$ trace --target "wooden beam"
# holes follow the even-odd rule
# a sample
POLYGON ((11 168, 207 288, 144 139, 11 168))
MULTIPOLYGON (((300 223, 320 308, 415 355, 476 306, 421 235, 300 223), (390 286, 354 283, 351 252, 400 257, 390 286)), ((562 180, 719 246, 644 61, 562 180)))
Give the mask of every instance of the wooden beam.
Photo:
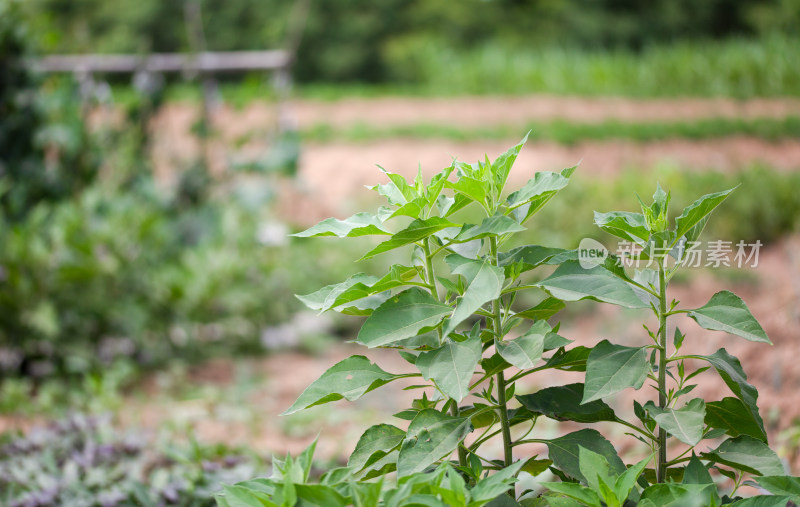
POLYGON ((49 55, 32 61, 33 68, 41 72, 52 73, 133 73, 138 71, 167 73, 172 72, 236 72, 256 70, 282 70, 289 67, 291 60, 287 51, 280 50, 260 51, 210 52, 199 53, 195 55, 179 53, 163 53, 144 56, 115 54, 63 55, 49 55))

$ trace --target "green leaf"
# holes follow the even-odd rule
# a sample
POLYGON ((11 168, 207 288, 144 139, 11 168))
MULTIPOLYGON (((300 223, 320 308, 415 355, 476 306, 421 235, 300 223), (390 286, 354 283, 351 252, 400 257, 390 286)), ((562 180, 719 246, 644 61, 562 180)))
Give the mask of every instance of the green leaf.
POLYGON ((698 359, 705 360, 713 366, 726 384, 731 390, 748 408, 761 431, 765 433, 763 422, 759 414, 757 403, 758 393, 756 388, 747 382, 747 378, 738 359, 728 353, 723 347, 710 356, 690 356, 698 359))
POLYGON ((536 284, 554 297, 567 301, 575 301, 585 299, 591 299, 630 308, 648 308, 637 296, 629 285, 601 266, 595 266, 587 270, 582 268, 577 261, 567 261, 559 266, 554 273, 547 278, 536 284))
POLYGON ((546 471, 553 463, 552 460, 546 459, 536 459, 537 455, 525 461, 523 466, 522 466, 521 470, 535 477, 546 471))
POLYGON ((506 268, 506 276, 509 278, 513 264, 521 263, 520 273, 526 272, 546 263, 555 256, 567 252, 567 250, 536 245, 529 245, 515 248, 507 252, 500 252, 498 255, 498 265, 506 268))
POLYGON ((403 286, 418 276, 417 268, 395 264, 391 266, 389 272, 379 279, 375 277, 360 273, 352 276, 342 283, 327 286, 311 294, 296 297, 300 300, 309 308, 322 312, 332 309, 343 310, 342 306, 354 301, 358 301, 369 296, 403 286))
POLYGON ((676 219, 676 237, 679 239, 714 210, 734 189, 733 188, 728 190, 720 192, 704 195, 683 210, 682 214, 676 219))
MULTIPOLYGON (((603 456, 597 453, 583 447, 579 447, 579 468, 589 487, 596 491, 600 491, 600 482, 607 484, 612 483, 612 476, 609 463, 603 456)), ((616 478, 616 474, 612 475, 616 478)))
POLYGON ((522 224, 542 208, 557 192, 568 185, 569 179, 562 174, 543 171, 535 174, 534 178, 530 179, 521 189, 509 195, 506 201, 506 206, 513 211, 518 221, 522 224))
POLYGON ((568 350, 559 349, 546 363, 546 367, 569 371, 586 371, 586 363, 592 349, 582 346, 578 346, 568 350))
POLYGON ((597 400, 584 404, 580 404, 584 394, 584 384, 576 383, 568 385, 549 387, 532 394, 516 396, 517 400, 524 406, 534 413, 541 414, 555 420, 562 421, 569 420, 582 423, 592 423, 602 421, 616 421, 614 410, 601 400, 597 400))
POLYGON ((640 245, 644 245, 648 242, 650 235, 644 215, 638 213, 618 211, 604 213, 598 212, 594 212, 594 222, 603 230, 617 237, 634 242, 640 245))
POLYGON ((484 218, 482 222, 478 226, 469 225, 465 225, 461 232, 452 240, 456 242, 465 242, 489 236, 497 236, 527 230, 511 218, 504 216, 492 216, 484 218))
POLYGON ((220 497, 224 499, 226 505, 230 507, 278 507, 278 504, 271 501, 266 493, 249 489, 243 486, 235 485, 231 486, 223 485, 223 490, 224 496, 220 497))
POLYGON ((631 466, 616 479, 614 486, 614 491, 621 504, 624 504, 625 500, 629 497, 632 490, 638 479, 651 459, 652 455, 645 458, 635 465, 631 466))
POLYGON ((377 167, 390 178, 390 183, 375 185, 369 188, 378 191, 378 193, 386 197, 390 203, 395 205, 400 206, 412 200, 417 197, 417 193, 414 188, 409 185, 403 176, 386 171, 382 166, 377 167))
POLYGON ((580 469, 579 460, 579 448, 583 447, 604 456, 615 474, 620 474, 627 469, 618 456, 612 444, 594 429, 583 429, 546 442, 549 452, 549 457, 557 467, 569 475, 584 482, 587 482, 580 469))
POLYGON ((710 402, 706 404, 706 410, 705 423, 711 427, 723 429, 731 436, 735 437, 742 434, 750 436, 767 443, 767 436, 762 426, 755 418, 750 410, 739 398, 727 397, 720 401, 710 402))
POLYGON ((648 487, 642 492, 640 506, 677 507, 706 507, 712 504, 716 491, 716 487, 712 484, 696 485, 698 484, 684 484, 665 483, 661 484, 655 484, 648 487))
POLYGON ((495 347, 498 353, 509 363, 522 370, 532 368, 541 359, 546 332, 539 332, 538 329, 531 329, 524 335, 511 340, 499 340, 495 339, 495 347))
POLYGON ((585 403, 611 395, 631 387, 637 389, 641 388, 650 370, 645 347, 628 347, 612 344, 608 340, 604 340, 594 347, 589 355, 586 366, 586 383, 584 389, 583 403, 585 403))
POLYGON ((785 507, 792 498, 793 497, 785 496, 761 495, 742 499, 729 504, 729 507, 785 507))
POLYGON ((684 471, 682 482, 684 484, 713 484, 713 480, 707 468, 693 452, 691 458, 684 471))
POLYGON ((776 454, 763 442, 746 435, 725 440, 719 447, 702 455, 703 458, 717 463, 722 464, 757 475, 763 475, 772 476, 785 474, 783 464, 776 454))
POLYGON ((422 197, 418 197, 402 205, 397 209, 392 211, 384 220, 386 220, 400 216, 407 216, 415 219, 419 218, 425 206, 428 204, 426 199, 422 197))
POLYGON ((671 435, 683 442, 691 446, 695 446, 702 440, 704 431, 705 403, 703 399, 695 398, 690 401, 683 407, 679 409, 667 408, 661 408, 654 405, 652 401, 647 402, 644 407, 650 414, 660 427, 664 429, 671 435))
POLYGON ((400 446, 405 437, 406 432, 392 425, 387 424, 373 425, 363 433, 350 457, 348 461, 348 467, 352 468, 356 472, 361 470, 374 455, 383 455, 387 454, 395 448, 400 446))
POLYGON ((344 507, 350 504, 337 490, 330 486, 319 484, 295 484, 296 493, 298 498, 303 501, 303 505, 309 505, 323 507, 344 507))
POLYGON ((486 303, 499 297, 504 279, 504 274, 502 269, 492 265, 487 261, 472 261, 468 264, 464 264, 453 270, 453 274, 461 274, 468 278, 472 278, 463 296, 459 297, 456 302, 456 306, 444 330, 444 336, 449 335, 462 322, 471 316, 486 303))
POLYGON ((411 222, 409 226, 393 235, 390 239, 381 243, 361 257, 359 260, 367 259, 388 251, 422 240, 439 231, 448 227, 456 227, 458 225, 439 217, 432 217, 428 219, 417 219, 411 222))
POLYGON ((771 343, 763 329, 751 313, 741 298, 729 291, 722 291, 715 294, 703 307, 691 311, 687 314, 692 318, 702 327, 706 329, 724 331, 744 338, 750 341, 758 342, 771 343))
POLYGON ((448 182, 444 185, 447 187, 453 189, 456 193, 461 194, 473 201, 477 202, 485 207, 486 195, 485 187, 484 183, 468 176, 462 176, 455 183, 448 182))
POLYGON ((519 153, 529 137, 527 133, 524 138, 516 145, 509 149, 498 157, 491 165, 494 186, 496 189, 497 196, 502 194, 506 181, 513 165, 517 158, 519 153))
POLYGON ((537 321, 544 321, 552 317, 566 306, 564 302, 556 298, 548 297, 535 306, 523 311, 516 313, 515 315, 537 321))
POLYGON ((602 505, 599 497, 595 492, 588 488, 576 483, 562 482, 544 482, 540 484, 549 490, 569 497, 580 502, 584 505, 595 507, 601 507, 602 505))
POLYGON ((432 351, 421 353, 416 360, 416 364, 424 378, 434 380, 441 391, 449 397, 459 402, 469 394, 469 384, 482 354, 481 339, 477 335, 462 342, 449 341, 441 347, 432 351))
POLYGON ((763 488, 775 495, 790 496, 794 502, 800 501, 800 478, 781 475, 771 476, 773 475, 767 475, 756 478, 756 482, 763 488))
POLYGON ((510 465, 481 480, 474 486, 470 492, 470 496, 471 500, 468 506, 478 506, 490 501, 507 492, 513 484, 517 482, 516 476, 526 462, 518 461, 510 465))
POLYGON ((409 426, 407 436, 402 445, 398 460, 398 473, 400 477, 423 471, 439 459, 453 452, 461 441, 468 435, 472 428, 468 418, 452 417, 444 414, 434 409, 427 409, 418 413, 409 426))
POLYGON ((340 362, 329 369, 317 380, 310 385, 299 397, 292 406, 280 415, 288 415, 309 407, 342 399, 353 401, 367 393, 391 381, 406 376, 388 373, 369 361, 365 356, 355 355, 340 362))
POLYGON ((429 293, 417 287, 413 287, 392 297, 375 309, 364 323, 356 340, 370 348, 388 345, 418 335, 423 328, 436 326, 446 314, 450 313, 451 307, 438 301, 429 293))
POLYGON ((368 213, 358 213, 344 220, 329 218, 324 220, 304 231, 291 235, 298 237, 318 237, 322 236, 355 237, 369 235, 390 235, 391 233, 384 228, 378 217, 368 213))

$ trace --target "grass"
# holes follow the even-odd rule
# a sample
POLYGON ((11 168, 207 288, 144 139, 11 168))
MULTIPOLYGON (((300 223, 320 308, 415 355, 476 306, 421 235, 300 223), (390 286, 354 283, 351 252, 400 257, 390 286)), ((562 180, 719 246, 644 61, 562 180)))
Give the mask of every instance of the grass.
MULTIPOLYGON (((593 212, 619 210, 619 203, 629 202, 628 198, 635 193, 645 198, 653 193, 656 181, 676 195, 687 196, 685 201, 672 201, 674 216, 701 195, 739 186, 712 216, 701 238, 704 242, 718 240, 737 242, 742 240, 749 244, 759 240, 766 245, 776 241, 787 234, 800 232, 800 200, 796 196, 796 189, 800 187, 800 172, 782 172, 758 164, 736 172, 723 172, 701 170, 688 172, 665 166, 649 171, 627 170, 614 180, 577 177, 533 219, 530 226, 535 232, 536 238, 521 238, 532 243, 551 244, 565 248, 576 248, 581 239, 587 237, 608 241, 610 237, 593 225, 593 212)), ((627 206, 623 210, 638 211, 635 207, 627 206)))
MULTIPOLYGON (((549 48, 509 47, 496 44, 484 46, 471 51, 456 51, 433 41, 407 50, 402 57, 391 63, 395 79, 380 83, 329 83, 321 82, 299 83, 293 93, 298 98, 332 101, 344 98, 367 98, 390 95, 428 96, 550 94, 586 96, 620 96, 644 98, 665 97, 728 97, 742 99, 757 97, 800 97, 800 37, 774 34, 763 38, 686 42, 648 47, 639 52, 626 50, 594 51, 553 47, 549 48)), ((223 100, 240 108, 254 100, 275 100, 275 93, 268 78, 261 74, 251 74, 238 81, 224 80, 218 86, 223 100)), ((165 98, 169 101, 199 101, 203 95, 198 82, 173 82, 168 85, 165 98)), ((132 94, 125 86, 114 86, 115 99, 123 104, 132 94)))
POLYGON ((422 123, 410 125, 383 127, 361 123, 342 128, 320 123, 300 133, 304 141, 321 143, 337 141, 368 142, 392 138, 419 139, 443 139, 457 141, 492 140, 505 140, 517 136, 520 131, 531 130, 530 141, 549 141, 565 144, 575 144, 581 141, 592 140, 626 139, 641 142, 678 138, 702 140, 737 135, 751 136, 770 141, 800 137, 800 117, 791 116, 777 119, 767 118, 746 119, 736 118, 711 118, 688 122, 644 123, 610 120, 594 124, 583 124, 560 120, 544 123, 528 123, 524 128, 514 125, 494 125, 476 128, 422 123))

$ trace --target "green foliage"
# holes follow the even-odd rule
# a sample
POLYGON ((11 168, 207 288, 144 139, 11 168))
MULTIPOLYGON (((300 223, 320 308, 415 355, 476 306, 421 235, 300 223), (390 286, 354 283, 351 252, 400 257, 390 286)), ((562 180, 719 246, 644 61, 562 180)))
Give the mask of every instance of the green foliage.
MULTIPOLYGON (((263 328, 285 320, 294 306, 289 296, 285 296, 290 274, 281 275, 276 269, 304 256, 289 255, 285 248, 261 244, 257 235, 262 220, 249 209, 236 205, 210 202, 199 208, 180 210, 145 184, 124 193, 113 187, 96 185, 72 200, 35 206, 24 220, 14 223, 0 222, 0 347, 4 352, 3 375, 22 373, 40 376, 62 373, 85 373, 121 357, 149 366, 178 355, 188 359, 210 357, 225 348, 227 352, 264 350, 259 339, 263 328)), ((291 276, 295 283, 304 280, 300 274, 291 276)))
POLYGON ((257 463, 251 458, 221 447, 202 447, 195 442, 188 444, 170 443, 162 446, 163 451, 155 452, 150 448, 151 443, 138 434, 124 434, 114 428, 108 419, 75 415, 34 430, 26 437, 20 437, 0 443, 0 503, 11 506, 49 505, 177 505, 189 507, 212 505, 211 493, 220 488, 220 483, 243 479, 252 473, 257 463))
POLYGON ((55 87, 42 95, 40 78, 31 72, 25 60, 33 55, 33 33, 24 15, 23 4, 16 0, 1 0, 0 5, 0 95, 0 210, 6 220, 18 220, 25 216, 38 202, 64 199, 86 186, 95 178, 99 165, 99 160, 88 139, 88 135, 82 121, 79 101, 74 100, 78 92, 72 86, 55 87))
POLYGON ((713 210, 727 198, 730 190, 701 196, 673 220, 670 211, 671 195, 658 186, 651 205, 641 204, 641 212, 596 213, 595 220, 602 230, 640 245, 641 250, 622 258, 611 256, 588 264, 584 253, 537 245, 506 246, 523 232, 524 224, 567 185, 575 167, 556 173, 538 173, 519 189, 505 192, 506 179, 524 141, 492 161, 488 159, 472 164, 456 162, 425 183, 419 175, 412 183, 384 170, 390 182, 372 187, 390 203, 375 214, 322 222, 297 236, 391 236, 361 258, 370 258, 398 248, 410 249, 409 266, 394 265, 381 279, 360 274, 301 298, 313 309, 330 309, 367 315, 356 342, 366 346, 395 349, 414 369, 407 373, 388 373, 362 356, 351 356, 328 370, 304 392, 286 414, 343 398, 350 401, 403 377, 415 379, 412 388, 423 393, 395 417, 410 422, 406 430, 388 423, 367 428, 345 468, 330 471, 318 484, 309 484, 307 475, 295 472, 233 485, 217 497, 219 505, 288 505, 319 504, 323 496, 330 505, 359 504, 360 490, 369 491, 371 505, 401 505, 415 493, 415 503, 457 505, 503 504, 622 506, 630 502, 646 505, 722 505, 722 498, 709 472, 731 478, 735 486, 725 500, 730 503, 745 477, 777 476, 775 489, 793 487, 775 453, 768 447, 754 387, 748 383, 739 361, 722 349, 709 356, 678 354, 692 340, 677 330, 671 350, 667 341, 668 318, 685 312, 705 329, 724 331, 752 341, 770 342, 742 299, 724 290, 698 309, 681 309, 666 299, 667 284, 685 259, 687 240, 696 240, 713 210), (652 311, 660 324, 656 331, 647 330, 653 344, 633 348, 603 340, 592 347, 574 346, 546 321, 568 302, 584 299, 652 311), (585 424, 603 421, 624 426, 643 445, 647 458, 628 468, 612 444, 598 430, 585 428, 554 438, 530 437, 540 417, 585 424), (585 382, 547 388, 533 393, 517 393, 519 379, 551 368, 585 373, 585 382), (641 389, 646 382, 656 391, 656 401, 634 402, 635 421, 625 421, 603 400, 628 388, 641 389), (694 388, 693 377, 715 370, 736 396, 718 402, 686 397, 694 388), (511 481, 522 471, 534 475, 548 469, 563 481, 543 483, 549 491, 539 497, 510 491, 511 481), (548 447, 549 460, 515 460, 514 448, 532 442, 548 447), (518 313, 513 304, 518 296, 529 291, 546 297, 539 306, 518 313), (483 445, 495 438, 501 441, 502 457, 486 457, 483 445), (632 259, 648 259, 653 267, 629 275, 626 271, 632 259), (670 437, 688 446, 681 455, 667 456, 670 437), (484 215, 472 223, 459 220, 468 206, 484 215), (695 454, 704 440, 726 437, 713 449, 695 454), (557 264, 550 276, 533 278, 531 271, 557 264), (688 360, 705 361, 713 366, 687 372, 688 360), (426 481, 426 490, 407 489, 421 479, 426 481), (527 431, 512 436, 511 427, 523 424, 527 431))
MULTIPOLYGON (((567 145, 574 145, 583 141, 620 139, 641 142, 680 138, 696 140, 714 139, 739 135, 774 141, 797 138, 800 134, 800 119, 796 115, 783 118, 710 118, 693 121, 661 122, 623 122, 616 120, 607 120, 596 123, 577 123, 566 120, 555 120, 548 122, 528 122, 525 128, 531 130, 529 141, 550 141, 567 145)), ((312 142, 331 142, 335 141, 362 142, 399 138, 416 139, 442 139, 458 141, 497 140, 508 140, 519 130, 518 126, 501 124, 476 127, 422 123, 387 127, 363 123, 335 127, 326 123, 318 123, 302 131, 302 139, 312 142)))

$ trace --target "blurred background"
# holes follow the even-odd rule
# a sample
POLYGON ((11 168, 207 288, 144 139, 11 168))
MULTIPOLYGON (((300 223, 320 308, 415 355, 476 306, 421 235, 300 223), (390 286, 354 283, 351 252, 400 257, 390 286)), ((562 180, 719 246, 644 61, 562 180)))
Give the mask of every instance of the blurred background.
MULTIPOLYGON (((277 417, 314 378, 355 349, 346 343, 360 327, 359 318, 308 314, 294 297, 361 271, 378 275, 387 258, 353 264, 371 242, 293 239, 287 236, 324 218, 376 208, 379 200, 363 186, 384 182, 375 164, 404 175, 437 173, 455 158, 470 162, 500 153, 532 132, 510 178, 519 185, 539 170, 558 170, 582 161, 573 183, 542 211, 526 240, 571 249, 586 236, 617 246, 592 225, 592 210, 636 209, 635 193, 649 197, 657 181, 672 192, 676 212, 702 194, 743 184, 714 214, 703 238, 733 242, 731 266, 691 270, 679 280, 674 297, 698 307, 723 286, 742 295, 775 344, 772 348, 696 331, 693 344, 698 353, 724 346, 741 358, 749 379, 761 392, 760 406, 773 444, 794 474, 800 473, 799 383, 800 239, 800 0, 592 0, 334 1, 318 0, 0 0, 0 482, 0 503, 12 505, 114 505, 134 498, 142 504, 202 504, 218 484, 266 473, 265 456, 303 449, 321 431, 320 458, 342 463, 366 426, 387 420, 411 395, 367 396, 355 404, 331 404, 285 418, 277 417), (762 243, 758 267, 735 267, 736 242, 762 243)), ((562 313, 562 335, 590 345, 612 333, 622 342, 645 343, 640 315, 581 302, 562 313)), ((406 369, 393 355, 375 351, 369 356, 391 371, 406 369)), ((703 394, 722 397, 725 387, 708 382, 703 394)), ((610 434, 622 454, 634 443, 610 434)), ((531 379, 531 390, 559 379, 531 379)))

